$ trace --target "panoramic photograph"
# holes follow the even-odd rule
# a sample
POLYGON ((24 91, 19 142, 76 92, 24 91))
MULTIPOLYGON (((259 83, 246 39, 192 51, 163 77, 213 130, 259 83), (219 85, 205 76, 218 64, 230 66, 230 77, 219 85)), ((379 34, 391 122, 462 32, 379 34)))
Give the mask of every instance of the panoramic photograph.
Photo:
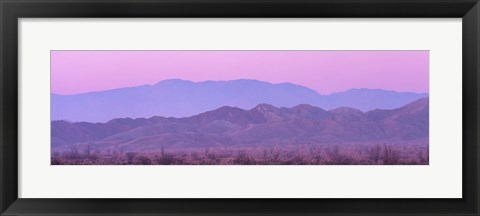
POLYGON ((167 51, 78 51, 60 50, 51 52, 51 165, 429 165, 429 51, 349 51, 283 50, 167 51))

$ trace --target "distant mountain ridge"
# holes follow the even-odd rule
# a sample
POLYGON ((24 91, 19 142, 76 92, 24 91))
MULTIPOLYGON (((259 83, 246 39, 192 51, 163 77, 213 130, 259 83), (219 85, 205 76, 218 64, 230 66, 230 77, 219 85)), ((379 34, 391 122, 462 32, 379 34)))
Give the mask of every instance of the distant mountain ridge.
POLYGON ((52 150, 67 150, 72 144, 84 149, 87 144, 91 149, 104 150, 141 151, 157 151, 164 146, 168 148, 195 148, 241 146, 303 145, 323 143, 362 142, 402 141, 428 139, 429 129, 429 98, 422 98, 399 108, 390 110, 377 109, 365 112, 353 108, 343 107, 328 111, 311 105, 302 104, 289 108, 280 108, 267 104, 260 104, 249 110, 226 106, 213 110, 189 117, 181 118, 172 118, 158 117, 131 119, 115 119, 105 123, 88 123, 84 122, 72 123, 64 121, 52 121, 52 150))
POLYGON ((328 95, 321 95, 309 88, 289 83, 274 84, 262 81, 245 79, 226 81, 214 81, 194 82, 176 79, 161 81, 154 85, 147 85, 71 95, 63 95, 51 94, 51 112, 52 120, 66 120, 74 122, 106 122, 112 119, 129 117, 134 118, 144 118, 152 116, 181 117, 191 116, 223 106, 230 106, 245 109, 250 109, 261 103, 270 104, 276 107, 292 107, 298 104, 308 104, 328 110, 340 107, 350 107, 364 111, 375 109, 393 109, 404 105, 420 98, 427 97, 428 94, 389 91, 376 89, 353 89, 328 95))

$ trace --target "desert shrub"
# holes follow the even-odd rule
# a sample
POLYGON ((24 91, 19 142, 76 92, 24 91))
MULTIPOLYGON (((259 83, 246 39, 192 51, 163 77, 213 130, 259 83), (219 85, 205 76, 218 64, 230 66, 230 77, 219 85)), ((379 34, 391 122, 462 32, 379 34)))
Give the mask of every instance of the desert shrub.
POLYGON ((427 147, 427 150, 425 152, 425 157, 424 164, 429 164, 429 150, 427 147))
POLYGON ((151 159, 144 155, 142 155, 138 157, 138 160, 139 164, 144 165, 151 165, 152 163, 151 159))
POLYGON ((51 161, 51 165, 62 165, 63 164, 61 159, 57 158, 52 158, 51 161))
POLYGON ((180 156, 178 157, 186 158, 190 155, 186 154, 188 153, 182 152, 176 155, 180 156))
POLYGON ((190 153, 190 157, 194 160, 197 161, 201 160, 201 158, 198 152, 195 151, 190 153))
POLYGON ((94 153, 96 154, 90 154, 90 156, 88 158, 89 160, 94 161, 98 160, 100 156, 100 154, 98 153, 94 153))
POLYGON ((221 162, 221 158, 218 154, 211 152, 213 153, 209 153, 206 155, 209 161, 209 164, 219 164, 220 160, 221 162))
POLYGON ((418 161, 411 159, 413 160, 399 160, 398 164, 403 165, 417 165, 419 164, 418 161))
POLYGON ((263 158, 264 160, 268 160, 268 155, 269 157, 268 151, 265 147, 263 150, 263 158))
POLYGON ((174 164, 175 160, 175 158, 173 154, 168 153, 164 153, 164 155, 157 156, 155 159, 156 164, 163 165, 169 165, 174 164))
POLYGON ((134 152, 128 152, 126 153, 127 163, 129 164, 133 164, 133 161, 136 156, 136 153, 134 152))
POLYGON ((86 158, 89 158, 91 154, 91 150, 90 145, 86 145, 88 146, 85 148, 84 154, 86 158))
POLYGON ((322 148, 318 146, 314 145, 315 146, 310 146, 309 150, 310 156, 314 161, 314 164, 319 164, 321 159, 322 152, 322 148))
POLYGON ((429 154, 428 150, 424 153, 423 151, 419 151, 417 155, 418 156, 418 160, 420 164, 428 164, 429 162, 429 154))
POLYGON ((326 150, 326 154, 328 155, 330 159, 334 164, 338 164, 340 162, 341 156, 339 147, 336 145, 332 147, 331 147, 326 150))
POLYGON ((163 156, 165 155, 165 150, 164 145, 161 145, 161 153, 160 151, 162 157, 163 156))
POLYGON ((234 160, 233 161, 234 164, 243 165, 252 165, 256 164, 256 161, 251 157, 246 153, 248 152, 241 150, 243 151, 238 151, 236 156, 234 160))
POLYGON ((101 152, 92 148, 82 148, 80 153, 77 145, 68 146, 67 149, 60 152, 53 151, 51 159, 51 165, 67 164, 76 165, 86 164, 90 165, 99 164, 122 165, 131 164, 186 165, 216 165, 227 164, 250 165, 256 164, 273 165, 288 165, 319 164, 337 165, 376 164, 403 164, 407 165, 420 164, 428 164, 428 148, 423 144, 408 146, 407 151, 403 150, 403 146, 392 143, 379 144, 371 143, 352 144, 348 143, 336 144, 329 145, 321 144, 298 145, 290 144, 274 145, 262 147, 252 146, 239 148, 237 147, 221 147, 181 149, 172 148, 167 151, 160 149, 156 152, 132 152, 122 153, 122 148, 115 148, 110 151, 105 150, 101 152), (358 153, 360 148, 362 153, 358 153))
POLYGON ((337 158, 336 163, 336 165, 353 165, 360 164, 360 162, 356 160, 352 157, 347 155, 341 155, 337 158))
POLYGON ((273 147, 269 148, 269 152, 271 156, 271 158, 274 162, 279 160, 280 155, 280 151, 276 148, 273 147))
POLYGON ((303 155, 299 154, 296 155, 292 158, 288 160, 287 160, 283 163, 286 165, 303 165, 308 164, 308 163, 305 159, 303 155))

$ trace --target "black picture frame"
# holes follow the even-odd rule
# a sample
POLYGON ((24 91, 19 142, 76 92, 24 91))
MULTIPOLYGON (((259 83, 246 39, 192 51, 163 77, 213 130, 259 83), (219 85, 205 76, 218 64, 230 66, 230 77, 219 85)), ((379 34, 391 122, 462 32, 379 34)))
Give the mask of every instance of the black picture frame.
POLYGON ((477 0, 141 0, 114 0, 0 0, 1 29, 0 118, 0 207, 1 215, 480 215, 479 204, 479 110, 479 99, 480 6, 477 0), (275 18, 284 17, 307 17, 384 18, 388 17, 401 18, 443 18, 453 17, 462 18, 463 80, 463 124, 463 167, 463 198, 459 199, 28 199, 18 198, 18 83, 18 18, 37 18, 87 17, 94 18, 147 17, 212 17, 216 18, 237 17, 275 18))

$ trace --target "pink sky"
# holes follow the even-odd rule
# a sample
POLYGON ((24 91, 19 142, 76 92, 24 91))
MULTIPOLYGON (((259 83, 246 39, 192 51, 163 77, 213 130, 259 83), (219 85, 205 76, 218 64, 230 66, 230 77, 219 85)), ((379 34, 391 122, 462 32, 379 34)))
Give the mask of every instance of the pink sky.
POLYGON ((63 94, 72 94, 157 83, 161 80, 170 79, 182 79, 194 81, 217 80, 252 79, 275 83, 289 82, 311 88, 321 94, 328 94, 355 88, 370 88, 409 92, 427 93, 429 86, 429 51, 424 51, 51 51, 51 77, 52 93, 63 94))

